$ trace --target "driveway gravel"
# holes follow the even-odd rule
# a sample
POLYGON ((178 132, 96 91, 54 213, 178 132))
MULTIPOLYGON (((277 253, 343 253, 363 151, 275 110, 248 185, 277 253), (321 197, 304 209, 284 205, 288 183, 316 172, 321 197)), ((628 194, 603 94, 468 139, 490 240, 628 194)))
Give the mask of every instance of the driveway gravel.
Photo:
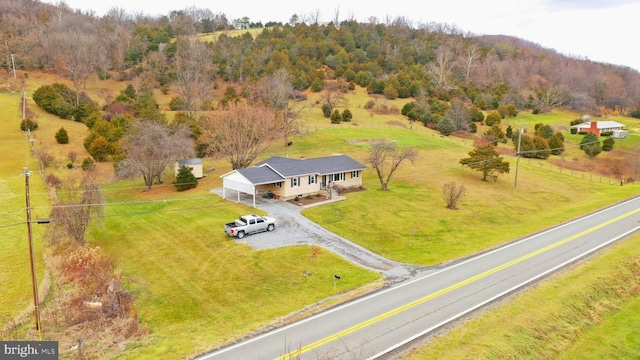
MULTIPOLYGON (((427 272, 429 268, 408 265, 392 261, 378 255, 350 241, 327 230, 303 216, 300 212, 303 207, 279 200, 256 198, 256 207, 265 211, 271 216, 277 219, 276 231, 249 235, 241 240, 235 240, 247 244, 257 250, 304 244, 320 246, 360 266, 380 273, 385 276, 389 283, 394 284, 416 276, 420 273, 427 272)), ((237 197, 237 192, 227 189, 226 198, 230 201, 235 201, 237 197)), ((252 197, 241 193, 240 202, 252 205, 252 197)), ((222 188, 210 190, 212 192, 222 197, 222 188)), ((338 197, 333 201, 339 201, 345 198, 338 197)))

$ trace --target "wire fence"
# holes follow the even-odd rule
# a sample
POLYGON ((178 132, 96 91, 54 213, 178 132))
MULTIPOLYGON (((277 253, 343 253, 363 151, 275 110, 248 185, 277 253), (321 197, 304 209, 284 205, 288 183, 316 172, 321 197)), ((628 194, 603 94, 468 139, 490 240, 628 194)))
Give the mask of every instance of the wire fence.
POLYGON ((592 173, 575 170, 561 167, 552 164, 548 162, 529 158, 527 159, 521 159, 521 165, 525 164, 530 167, 551 172, 569 176, 595 183, 614 185, 624 185, 624 180, 620 179, 616 179, 609 177, 592 173))
MULTIPOLYGON (((441 138, 444 140, 467 145, 473 145, 474 140, 452 136, 443 136, 438 131, 416 124, 412 124, 408 125, 404 124, 367 124, 341 123, 339 124, 331 124, 311 126, 306 126, 301 129, 300 133, 308 133, 321 130, 336 129, 364 128, 375 129, 405 129, 415 131, 422 134, 441 138)), ((521 163, 531 167, 536 167, 542 170, 546 170, 550 172, 573 177, 583 180, 588 180, 589 182, 613 185, 624 185, 624 180, 586 172, 559 167, 548 162, 530 158, 522 158, 521 163)))

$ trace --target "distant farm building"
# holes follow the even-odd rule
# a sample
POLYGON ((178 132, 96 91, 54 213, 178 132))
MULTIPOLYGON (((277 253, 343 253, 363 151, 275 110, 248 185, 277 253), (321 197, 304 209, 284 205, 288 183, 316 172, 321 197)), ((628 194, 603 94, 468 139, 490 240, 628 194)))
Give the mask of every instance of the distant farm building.
POLYGON ((586 122, 572 126, 572 129, 576 129, 575 132, 580 133, 592 133, 599 136, 603 133, 614 133, 615 131, 619 131, 623 129, 624 125, 615 121, 599 121, 595 122, 586 122))
POLYGON ((175 164, 175 173, 177 177, 180 166, 184 166, 188 167, 192 169, 192 174, 198 179, 203 178, 203 162, 201 158, 191 158, 185 159, 177 160, 175 164))

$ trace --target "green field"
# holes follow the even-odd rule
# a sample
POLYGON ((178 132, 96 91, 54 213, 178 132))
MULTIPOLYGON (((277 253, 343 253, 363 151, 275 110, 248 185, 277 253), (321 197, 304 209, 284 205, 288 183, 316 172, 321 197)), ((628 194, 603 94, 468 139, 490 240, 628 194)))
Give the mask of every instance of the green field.
MULTIPOLYGON (((28 234, 26 222, 25 199, 25 178, 23 174, 26 161, 32 174, 30 178, 31 206, 36 207, 47 204, 46 190, 32 155, 27 156, 27 143, 20 129, 20 95, 0 93, 0 132, 2 136, 0 143, 0 153, 5 155, 0 163, 0 197, 2 204, 0 230, 0 281, 3 285, 0 297, 0 320, 2 324, 7 324, 23 312, 28 312, 33 305, 33 296, 30 265, 28 234)), ((45 230, 42 225, 34 225, 32 234, 36 255, 36 274, 40 284, 45 283, 45 268, 42 255, 44 247, 43 235, 45 230)), ((45 218, 49 215, 36 208, 32 212, 33 219, 45 218)))

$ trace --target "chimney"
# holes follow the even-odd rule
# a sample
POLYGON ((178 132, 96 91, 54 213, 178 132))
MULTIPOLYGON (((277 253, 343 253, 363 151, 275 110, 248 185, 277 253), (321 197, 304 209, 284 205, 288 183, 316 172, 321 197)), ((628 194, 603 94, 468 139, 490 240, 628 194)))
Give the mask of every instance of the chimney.
POLYGON ((590 132, 596 135, 599 135, 599 132, 597 128, 597 122, 593 121, 595 122, 590 122, 590 132))

